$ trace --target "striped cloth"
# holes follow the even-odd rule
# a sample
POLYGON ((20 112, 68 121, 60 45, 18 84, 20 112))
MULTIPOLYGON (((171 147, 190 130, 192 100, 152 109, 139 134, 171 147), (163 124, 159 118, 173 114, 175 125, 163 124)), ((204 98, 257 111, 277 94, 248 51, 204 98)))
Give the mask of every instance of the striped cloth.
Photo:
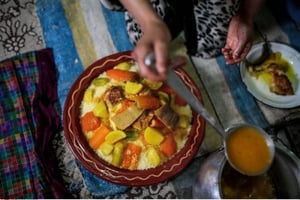
MULTIPOLYGON (((28 56, 34 60, 37 52, 26 54, 26 52, 40 50, 47 47, 52 49, 56 68, 58 73, 57 82, 58 105, 58 109, 62 110, 70 87, 83 70, 95 61, 105 56, 118 52, 130 50, 134 47, 129 41, 126 31, 123 13, 108 10, 97 0, 23 0, 18 3, 14 1, 7 1, 1 2, 0 14, 0 43, 3 47, 0 51, 0 60, 11 58, 17 54, 22 54, 15 58, 22 67, 30 60, 28 56)), ((44 140, 27 131, 44 127, 36 118, 29 118, 33 112, 31 99, 37 91, 34 85, 26 85, 24 91, 16 93, 6 90, 16 82, 17 72, 1 68, 1 88, 1 104, 1 136, 0 141, 2 153, 1 158, 1 175, 6 178, 1 180, 0 197, 15 198, 35 198, 54 197, 60 194, 66 195, 65 191, 53 191, 50 186, 55 184, 46 178, 55 173, 42 170, 46 160, 36 161, 37 155, 42 154, 43 148, 34 150, 36 144, 46 144, 36 142, 44 140), (10 93, 12 103, 5 105, 3 100, 10 93), (20 100, 25 101, 18 107, 12 107, 4 111, 2 106, 18 106, 20 100), (32 166, 30 171, 22 173, 23 166, 32 166), (8 129, 12 127, 18 131, 11 135, 8 129), (7 125, 8 118, 14 121, 13 125, 7 125), (16 163, 14 168, 10 168, 11 163, 16 163), (13 155, 24 155, 18 159, 13 155), (7 170, 14 173, 9 174, 7 170), (24 121, 15 116, 21 117, 24 121)), ((212 59, 204 59, 192 57, 185 69, 199 87, 205 105, 212 114, 216 116, 224 127, 234 123, 247 122, 255 124, 265 128, 291 112, 300 111, 299 107, 291 109, 279 109, 270 107, 256 100, 247 90, 241 80, 238 67, 226 65, 223 56, 212 59)), ((193 183, 190 179, 176 178, 153 186, 128 188, 106 182, 92 175, 76 161, 65 141, 64 134, 54 120, 54 134, 53 146, 56 150, 53 155, 57 157, 63 179, 62 183, 66 186, 67 191, 75 198, 99 198, 108 197, 117 198, 191 198, 191 196, 179 196, 184 192, 183 188, 191 187, 193 183)), ((300 32, 296 25, 286 14, 283 0, 276 0, 276 2, 269 1, 259 14, 257 18, 258 25, 271 41, 276 41, 288 44, 300 52, 300 32)), ((205 137, 200 149, 198 155, 213 151, 221 146, 220 137, 210 126, 206 126, 205 137)), ((36 83, 41 74, 37 66, 31 68, 21 67, 25 83, 29 82, 36 83)), ((179 37, 172 44, 172 56, 180 54, 187 56, 183 38, 179 37)), ((61 122, 61 119, 53 118, 61 122)), ((257 43, 260 38, 256 38, 257 43)))
POLYGON ((89 1, 77 0, 56 0, 52 1, 42 0, 38 0, 36 4, 37 10, 37 14, 40 20, 43 33, 43 38, 46 46, 55 49, 54 53, 56 64, 61 74, 58 82, 59 86, 60 102, 63 107, 64 102, 70 87, 74 81, 82 71, 95 61, 105 56, 122 51, 131 50, 132 48, 124 28, 125 26, 124 15, 120 12, 111 12, 106 9, 96 0, 89 1))

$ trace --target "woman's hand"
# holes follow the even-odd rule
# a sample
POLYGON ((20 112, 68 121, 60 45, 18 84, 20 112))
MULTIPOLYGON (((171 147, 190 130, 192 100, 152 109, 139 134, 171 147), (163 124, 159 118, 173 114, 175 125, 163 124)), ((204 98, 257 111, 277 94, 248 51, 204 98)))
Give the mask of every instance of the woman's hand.
POLYGON ((245 58, 249 51, 252 45, 253 30, 253 26, 252 23, 246 22, 241 16, 237 15, 232 18, 232 19, 229 25, 229 26, 226 43, 224 47, 223 49, 222 47, 222 52, 226 60, 226 64, 230 65, 231 64, 235 64, 242 61, 245 58))
POLYGON ((169 55, 169 46, 172 38, 169 30, 167 26, 160 16, 156 13, 149 0, 130 1, 126 0, 119 0, 130 13, 138 23, 141 27, 143 34, 141 38, 137 43, 133 51, 132 55, 138 64, 141 72, 141 75, 150 79, 154 81, 157 81, 166 79, 166 75, 168 63, 169 55), (155 54, 156 60, 156 72, 151 71, 145 64, 145 59, 147 55, 152 52, 156 53, 155 54))
POLYGON ((249 51, 252 45, 253 33, 253 27, 254 19, 264 0, 242 0, 239 9, 238 14, 231 19, 229 26, 226 43, 223 49, 222 47, 222 52, 226 60, 226 64, 234 64, 240 62, 245 58, 249 51))
POLYGON ((167 26, 162 20, 157 20, 159 21, 154 21, 150 23, 143 27, 143 35, 137 44, 133 51, 132 56, 137 62, 140 68, 140 72, 142 76, 146 77, 154 81, 161 81, 166 79, 166 76, 169 58, 169 47, 171 39, 171 35, 167 26), (156 59, 156 72, 153 71, 146 66, 144 62, 147 55, 152 52, 154 52, 156 59))

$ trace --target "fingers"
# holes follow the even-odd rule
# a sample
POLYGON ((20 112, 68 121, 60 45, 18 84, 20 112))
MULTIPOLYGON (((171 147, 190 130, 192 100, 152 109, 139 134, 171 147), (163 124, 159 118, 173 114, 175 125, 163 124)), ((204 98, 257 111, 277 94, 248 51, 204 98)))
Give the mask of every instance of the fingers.
POLYGON ((166 75, 169 62, 169 51, 168 53, 169 48, 167 44, 168 43, 157 43, 154 48, 156 59, 156 67, 158 75, 163 79, 166 79, 166 75))
POLYGON ((246 56, 245 53, 246 55, 249 51, 251 46, 251 42, 246 42, 248 43, 239 43, 236 49, 233 54, 233 57, 237 59, 241 57, 242 58, 246 56))
POLYGON ((223 50, 221 50, 224 57, 226 61, 227 66, 228 65, 233 64, 235 63, 235 59, 237 59, 233 56, 233 52, 232 49, 227 46, 223 48, 221 49, 223 50))
POLYGON ((232 53, 232 50, 229 48, 222 48, 221 50, 223 55, 225 56, 223 57, 231 57, 232 53))
POLYGON ((144 77, 148 78, 152 80, 156 80, 157 74, 151 70, 148 66, 145 65, 145 59, 148 54, 148 53, 152 52, 152 49, 149 47, 145 45, 140 45, 142 46, 137 45, 132 52, 132 56, 133 58, 137 63, 139 67, 140 73, 141 76, 144 77))
POLYGON ((239 16, 234 16, 236 17, 233 17, 229 25, 229 27, 225 46, 222 50, 222 52, 226 60, 226 64, 234 64, 240 62, 245 58, 249 51, 252 45, 252 26, 244 22, 239 16))
POLYGON ((238 45, 238 46, 234 52, 231 48, 226 47, 222 48, 222 52, 226 61, 226 64, 231 65, 231 64, 235 64, 241 62, 247 55, 251 48, 252 44, 252 42, 249 42, 244 45, 238 45))
POLYGON ((137 62, 140 70, 140 75, 153 81, 162 81, 166 79, 167 68, 168 64, 168 53, 167 49, 163 48, 156 48, 159 50, 153 50, 152 46, 150 45, 141 44, 137 44, 132 53, 132 55, 133 59, 137 62), (156 70, 151 70, 145 63, 145 59, 147 55, 154 51, 155 55, 156 59, 155 67, 156 65, 156 70))

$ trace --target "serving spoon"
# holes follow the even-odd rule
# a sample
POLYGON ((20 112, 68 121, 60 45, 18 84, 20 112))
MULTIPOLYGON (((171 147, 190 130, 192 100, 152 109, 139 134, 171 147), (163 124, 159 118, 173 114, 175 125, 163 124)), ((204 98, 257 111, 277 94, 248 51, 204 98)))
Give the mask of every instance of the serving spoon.
MULTIPOLYGON (((225 129, 217 121, 206 109, 197 98, 189 89, 177 75, 172 68, 168 67, 166 84, 169 86, 178 94, 197 112, 219 133, 222 138, 225 151, 225 155, 230 165, 238 171, 243 174, 252 176, 254 175, 258 175, 262 174, 269 169, 274 157, 275 148, 274 143, 271 137, 261 129, 252 125, 244 124, 236 125, 229 128, 225 129), (238 129, 245 127, 250 127, 256 130, 262 137, 267 145, 270 155, 270 161, 267 166, 263 169, 257 172, 253 173, 246 172, 242 170, 233 163, 235 162, 231 160, 228 154, 228 138, 238 129)), ((145 65, 149 67, 152 71, 156 72, 155 61, 155 56, 153 52, 147 55, 145 59, 145 65)), ((255 148, 257 147, 252 147, 255 148)))
POLYGON ((259 56, 254 56, 250 58, 245 58, 246 67, 247 66, 253 66, 254 68, 259 67, 260 63, 261 64, 267 59, 271 52, 270 44, 266 35, 261 32, 258 27, 256 23, 254 23, 254 27, 257 33, 262 37, 263 41, 263 45, 261 51, 261 53, 257 55, 259 56))

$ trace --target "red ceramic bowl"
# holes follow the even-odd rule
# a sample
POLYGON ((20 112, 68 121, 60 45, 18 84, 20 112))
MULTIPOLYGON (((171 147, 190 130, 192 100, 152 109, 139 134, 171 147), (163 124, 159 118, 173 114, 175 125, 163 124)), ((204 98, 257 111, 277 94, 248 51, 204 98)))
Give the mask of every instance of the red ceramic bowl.
MULTIPOLYGON (((103 179, 116 184, 131 186, 143 186, 158 183, 170 178, 178 173, 185 168, 198 151, 199 147, 203 140, 205 123, 203 118, 199 115, 193 112, 192 127, 187 140, 183 148, 171 158, 172 159, 157 167, 144 170, 132 170, 122 169, 114 166, 101 159, 90 147, 81 129, 79 115, 80 117, 80 106, 84 92, 91 83, 91 81, 103 72, 113 67, 117 64, 126 61, 132 60, 131 51, 117 53, 103 58, 97 61, 87 68, 76 80, 70 90, 65 103, 63 118, 64 116, 63 122, 66 139, 73 153, 78 160, 84 167, 95 175, 103 179)), ((202 98, 198 89, 190 77, 182 70, 178 69, 177 73, 191 90, 194 95, 202 102, 202 98)))

